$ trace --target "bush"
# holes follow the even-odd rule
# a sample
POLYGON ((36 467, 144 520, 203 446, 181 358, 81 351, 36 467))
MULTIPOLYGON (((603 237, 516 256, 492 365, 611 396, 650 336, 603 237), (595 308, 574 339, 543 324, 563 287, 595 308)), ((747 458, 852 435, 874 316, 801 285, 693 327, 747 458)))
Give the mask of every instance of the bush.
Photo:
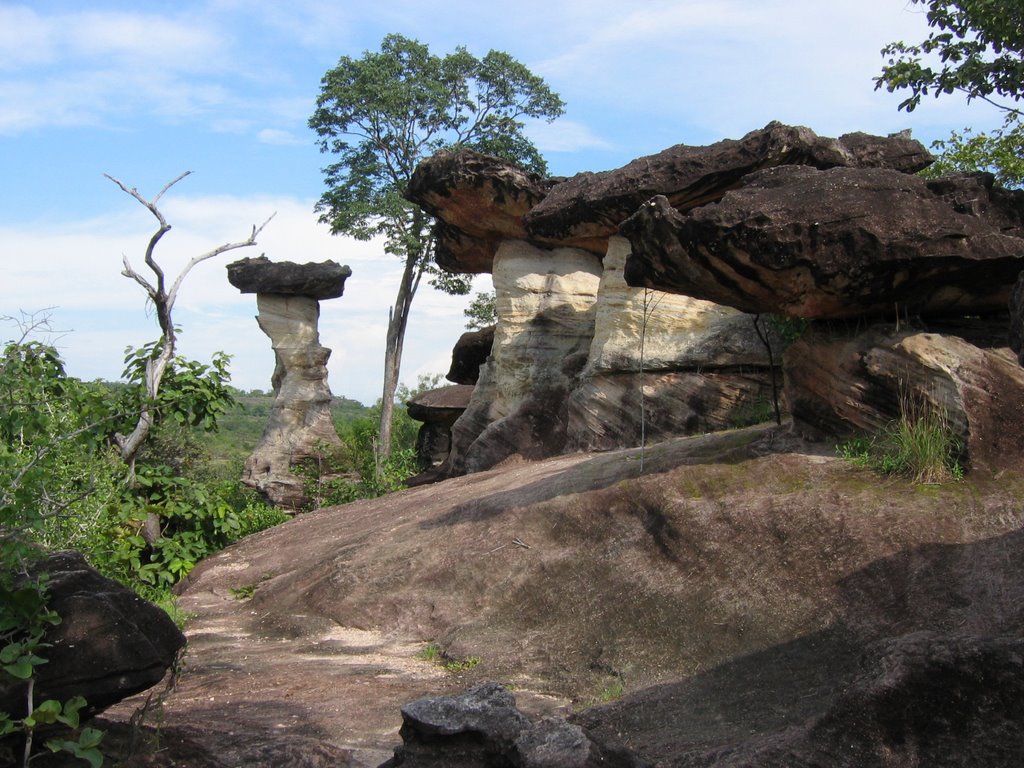
POLYGON ((860 436, 846 441, 837 447, 839 456, 862 466, 866 466, 886 474, 904 476, 917 483, 938 483, 962 479, 964 471, 960 463, 962 447, 949 425, 947 413, 941 408, 929 405, 925 400, 904 396, 901 400, 901 417, 889 424, 879 435, 871 437, 860 436))

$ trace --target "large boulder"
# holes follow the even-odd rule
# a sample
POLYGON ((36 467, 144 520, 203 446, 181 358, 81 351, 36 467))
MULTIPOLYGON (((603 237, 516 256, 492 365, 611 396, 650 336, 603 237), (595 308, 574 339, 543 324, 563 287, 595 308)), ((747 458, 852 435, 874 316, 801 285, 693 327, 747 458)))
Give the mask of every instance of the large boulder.
POLYGON ((874 315, 965 315, 1005 311, 1012 286, 1024 267, 1024 192, 1011 193, 992 187, 990 175, 975 175, 929 181, 895 171, 881 169, 778 167, 747 176, 742 187, 726 194, 719 203, 681 213, 663 196, 644 204, 621 228, 633 248, 625 273, 628 284, 682 293, 756 313, 772 312, 810 318, 846 318, 874 315))
POLYGON ((1024 470, 1024 370, 1005 348, 982 349, 961 338, 911 330, 896 331, 886 325, 851 334, 819 324, 803 334, 785 353, 786 397, 796 428, 812 436, 840 436, 863 432, 877 434, 904 415, 931 413, 943 419, 963 450, 963 458, 971 468, 1024 470))
MULTIPOLYGON (((32 574, 47 574, 48 608, 56 612, 62 621, 46 631, 43 641, 49 645, 41 652, 48 662, 37 667, 34 694, 36 704, 50 698, 65 701, 78 694, 86 698, 89 713, 95 714, 126 698, 158 684, 173 663, 187 640, 165 611, 139 597, 132 591, 100 574, 77 552, 61 552, 49 556, 33 565, 32 574)), ((25 700, 25 684, 20 682, 0 683, 0 712, 21 713, 25 700)))
POLYGON ((608 237, 616 233, 618 226, 651 197, 662 194, 678 210, 688 210, 720 199, 725 192, 739 185, 744 176, 763 168, 796 164, 824 168, 839 166, 892 168, 910 174, 930 165, 932 158, 921 144, 902 134, 886 138, 857 133, 835 139, 820 137, 807 128, 772 122, 762 129, 753 131, 738 140, 724 140, 708 146, 676 145, 657 154, 632 161, 620 169, 599 173, 582 173, 554 186, 544 199, 527 213, 524 222, 532 239, 582 247, 602 254, 608 237))

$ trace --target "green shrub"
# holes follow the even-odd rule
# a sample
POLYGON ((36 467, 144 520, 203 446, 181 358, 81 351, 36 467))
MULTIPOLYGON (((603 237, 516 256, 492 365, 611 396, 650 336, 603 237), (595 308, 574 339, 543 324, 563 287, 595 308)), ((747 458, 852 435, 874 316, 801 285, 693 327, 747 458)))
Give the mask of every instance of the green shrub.
POLYGON ((904 476, 917 483, 937 483, 962 479, 964 471, 960 463, 962 447, 949 425, 947 413, 942 409, 928 404, 923 398, 902 397, 901 402, 901 416, 889 424, 879 435, 854 437, 840 444, 836 449, 839 456, 861 466, 865 466, 886 474, 904 476))

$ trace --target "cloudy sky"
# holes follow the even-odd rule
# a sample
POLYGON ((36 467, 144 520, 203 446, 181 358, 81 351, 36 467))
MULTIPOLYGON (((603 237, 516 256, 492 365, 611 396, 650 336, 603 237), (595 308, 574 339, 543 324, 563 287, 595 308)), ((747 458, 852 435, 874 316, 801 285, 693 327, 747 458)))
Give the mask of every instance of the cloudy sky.
MULTIPOLYGON (((740 136, 773 120, 805 125, 828 137, 857 130, 883 134, 909 128, 926 144, 968 124, 981 129, 999 124, 999 116, 955 99, 929 100, 912 115, 897 111, 900 96, 873 90, 884 44, 893 40, 919 41, 928 31, 921 8, 900 0, 520 0, 515 4, 426 0, 180 0, 176 2, 80 0, 0 1, 0 316, 48 310, 70 373, 84 379, 120 377, 124 347, 154 340, 157 327, 139 287, 119 274, 123 255, 138 266, 156 220, 102 175, 112 174, 150 198, 182 171, 194 172, 165 195, 161 208, 173 227, 157 251, 168 272, 219 243, 244 239, 252 227, 277 212, 254 248, 199 265, 184 285, 177 311, 184 354, 206 362, 216 349, 233 354, 233 383, 242 389, 268 388, 274 360, 268 341, 254 324, 255 297, 241 295, 226 282, 225 263, 246 254, 299 262, 333 259, 353 268, 343 297, 321 305, 321 341, 333 350, 329 376, 333 391, 370 404, 379 396, 385 324, 398 279, 398 262, 375 245, 329 235, 313 214, 326 162, 306 125, 323 75, 343 55, 358 57, 392 31, 416 38, 441 55, 460 45, 481 56, 491 49, 505 50, 543 77, 568 105, 563 119, 529 129, 555 175, 614 168, 677 143, 702 144, 740 136)), ((413 384, 418 375, 446 371, 452 345, 463 330, 465 301, 424 288, 414 303, 402 379, 413 384)), ((17 337, 16 326, 0 325, 0 340, 17 337)))

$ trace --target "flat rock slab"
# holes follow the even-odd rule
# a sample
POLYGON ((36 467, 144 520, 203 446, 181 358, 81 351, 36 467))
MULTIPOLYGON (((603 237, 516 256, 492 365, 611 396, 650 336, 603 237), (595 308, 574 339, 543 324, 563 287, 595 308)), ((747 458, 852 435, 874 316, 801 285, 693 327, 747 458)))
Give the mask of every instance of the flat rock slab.
POLYGON ((345 282, 351 275, 351 269, 332 261, 316 263, 273 262, 263 256, 252 258, 246 258, 227 265, 228 281, 243 293, 298 295, 320 300, 337 298, 343 295, 345 282))

